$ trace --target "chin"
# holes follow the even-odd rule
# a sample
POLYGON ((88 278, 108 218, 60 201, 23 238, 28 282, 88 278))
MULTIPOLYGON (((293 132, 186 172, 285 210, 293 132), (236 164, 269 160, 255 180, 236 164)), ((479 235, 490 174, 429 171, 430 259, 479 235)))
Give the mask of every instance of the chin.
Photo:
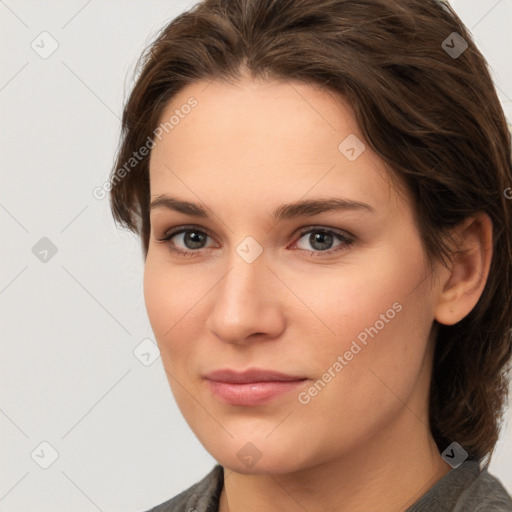
MULTIPOLYGON (((276 437, 276 443, 268 440, 264 442, 231 440, 229 444, 221 446, 217 445, 212 449, 205 445, 210 454, 216 459, 219 464, 228 469, 243 474, 287 474, 302 470, 315 465, 314 460, 304 460, 304 451, 295 446, 288 446, 276 437)), ((247 439, 252 438, 249 433, 247 439)))

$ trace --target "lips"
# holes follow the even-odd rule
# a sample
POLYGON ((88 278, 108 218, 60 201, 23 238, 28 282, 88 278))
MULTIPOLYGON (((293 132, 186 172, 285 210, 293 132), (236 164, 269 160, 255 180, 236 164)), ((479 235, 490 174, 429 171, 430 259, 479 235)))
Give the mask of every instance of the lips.
POLYGON ((302 376, 290 375, 271 370, 257 369, 251 369, 241 373, 229 369, 213 371, 204 377, 210 390, 217 399, 226 404, 245 407, 262 405, 279 397, 287 394, 304 384, 309 379, 302 376))
POLYGON ((205 378, 212 381, 238 384, 243 383, 266 382, 281 382, 305 380, 308 377, 290 375, 271 370, 259 369, 250 369, 243 372, 238 372, 228 369, 216 370, 206 375, 205 378))

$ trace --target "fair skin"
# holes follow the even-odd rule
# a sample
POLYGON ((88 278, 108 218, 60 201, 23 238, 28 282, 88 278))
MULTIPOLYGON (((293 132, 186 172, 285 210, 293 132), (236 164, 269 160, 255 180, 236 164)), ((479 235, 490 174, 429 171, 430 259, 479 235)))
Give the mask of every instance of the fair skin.
POLYGON ((298 82, 256 81, 247 77, 237 84, 198 82, 187 86, 174 98, 161 117, 164 122, 193 95, 199 104, 157 143, 150 156, 151 201, 165 194, 205 207, 208 219, 158 206, 151 211, 151 231, 144 275, 145 304, 172 392, 187 423, 210 454, 224 467, 225 484, 220 499, 220 512, 292 511, 385 512, 404 511, 451 469, 441 457, 428 427, 428 396, 433 355, 433 321, 452 325, 471 312, 482 292, 489 268, 492 225, 487 215, 475 215, 454 232, 465 251, 449 269, 439 264, 431 272, 414 220, 410 197, 393 189, 382 161, 363 138, 349 104, 324 90, 298 82), (202 375, 222 367, 242 371, 253 366, 307 377, 303 387, 262 405, 250 407, 223 403, 211 392, 202 375), (374 211, 365 208, 337 210, 273 221, 269 214, 284 203, 338 196, 368 204, 374 211), (401 307, 360 350, 307 404, 297 398, 319 380, 366 328, 372 327, 397 302, 401 307), (337 147, 350 134, 355 134, 367 147, 354 161, 347 159, 337 147), (251 235, 263 252, 250 264, 236 252, 237 246, 251 235), (249 441, 260 452, 260 459, 251 468, 236 455, 249 441), (313 235, 331 228, 354 241, 350 245, 334 236, 316 244, 313 235), (166 242, 159 241, 173 228, 190 225, 195 228, 166 242), (196 254, 184 258, 170 248, 196 254), (192 232, 203 234, 202 245, 192 236, 192 232))

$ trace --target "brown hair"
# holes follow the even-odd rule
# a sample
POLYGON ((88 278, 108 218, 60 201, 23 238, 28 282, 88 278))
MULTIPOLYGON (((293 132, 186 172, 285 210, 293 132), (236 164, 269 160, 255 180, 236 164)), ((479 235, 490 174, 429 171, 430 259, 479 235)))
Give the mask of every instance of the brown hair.
POLYGON ((126 173, 126 164, 135 152, 148 143, 168 102, 186 85, 201 80, 238 80, 248 71, 253 77, 292 80, 321 85, 345 97, 351 103, 360 127, 370 147, 383 159, 393 176, 413 194, 416 219, 429 262, 451 258, 446 231, 477 211, 488 213, 493 223, 493 255, 489 277, 477 305, 464 319, 451 326, 435 323, 438 329, 430 394, 430 427, 440 452, 455 440, 475 459, 491 458, 497 439, 508 389, 509 365, 512 352, 512 256, 511 201, 504 192, 512 185, 510 134, 485 61, 462 22, 449 6, 430 0, 204 0, 169 23, 140 58, 137 80, 123 112, 121 141, 110 183, 110 198, 114 220, 140 235, 146 257, 150 231, 149 206, 150 197, 149 156, 141 159, 126 173), (459 55, 449 54, 449 48, 463 49, 466 42, 469 46, 459 55), (124 165, 125 172, 120 180, 118 170, 124 165))

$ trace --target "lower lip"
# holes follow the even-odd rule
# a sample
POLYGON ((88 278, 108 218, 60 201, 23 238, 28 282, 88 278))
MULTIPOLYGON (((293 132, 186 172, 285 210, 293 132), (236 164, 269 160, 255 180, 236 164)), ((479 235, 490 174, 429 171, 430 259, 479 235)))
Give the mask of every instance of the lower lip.
POLYGON ((213 381, 207 379, 208 384, 214 395, 222 401, 231 405, 246 406, 257 406, 268 402, 280 396, 287 394, 305 383, 307 379, 296 381, 281 381, 259 382, 247 383, 239 384, 213 381))

